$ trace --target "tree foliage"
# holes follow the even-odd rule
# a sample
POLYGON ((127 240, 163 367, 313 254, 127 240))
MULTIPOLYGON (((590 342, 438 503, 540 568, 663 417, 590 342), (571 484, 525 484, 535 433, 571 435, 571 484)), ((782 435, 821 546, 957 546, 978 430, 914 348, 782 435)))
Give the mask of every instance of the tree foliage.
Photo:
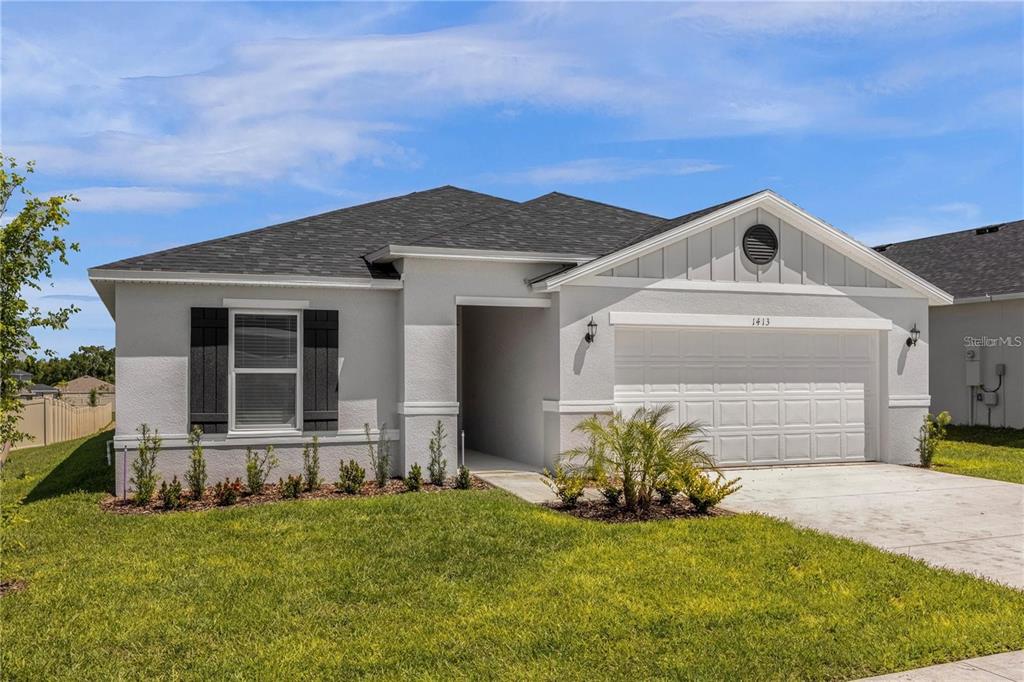
POLYGON ((97 345, 81 346, 65 358, 43 358, 27 357, 21 367, 33 376, 33 381, 54 386, 81 376, 90 376, 115 384, 115 349, 97 345))
POLYGON ((36 328, 65 329, 70 316, 79 310, 73 305, 46 312, 29 304, 26 295, 28 289, 42 290, 42 281, 51 278, 55 260, 67 266, 67 251, 78 251, 78 244, 66 242, 59 234, 60 229, 69 224, 69 203, 77 200, 71 195, 52 196, 44 199, 35 196, 26 186, 27 176, 35 171, 31 162, 24 167, 24 174, 19 172, 15 160, 0 153, 0 444, 18 441, 24 436, 17 431, 18 418, 22 405, 17 396, 23 384, 11 376, 22 359, 40 348, 31 333, 36 328), (6 216, 11 199, 21 202, 19 212, 8 221, 6 216))

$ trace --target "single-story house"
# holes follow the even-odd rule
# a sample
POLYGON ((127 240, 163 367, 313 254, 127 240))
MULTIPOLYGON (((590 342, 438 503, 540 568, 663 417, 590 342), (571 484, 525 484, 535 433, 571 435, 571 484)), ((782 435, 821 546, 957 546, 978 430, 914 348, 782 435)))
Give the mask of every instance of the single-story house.
POLYGON ((931 411, 948 410, 956 423, 1024 428, 1024 219, 876 247, 881 254, 954 295, 954 305, 930 308, 931 342, 929 346, 931 411))
POLYGON ((31 400, 41 397, 54 397, 58 396, 59 392, 57 388, 44 384, 32 382, 33 376, 32 374, 23 370, 14 370, 10 376, 17 381, 23 384, 18 394, 18 398, 22 400, 31 400))
POLYGON ((137 426, 145 421, 165 438, 159 466, 164 476, 185 471, 187 432, 196 425, 204 429, 211 477, 242 475, 244 448, 274 444, 282 460, 281 474, 298 470, 302 443, 318 434, 324 472, 333 473, 340 458, 366 459, 364 424, 393 442, 395 473, 427 460, 429 435, 439 419, 451 435, 445 449, 451 466, 463 431, 466 448, 542 467, 581 439, 572 429, 585 416, 632 410, 641 405, 670 405, 672 418, 704 424, 708 448, 722 466, 878 461, 916 462, 914 439, 930 403, 928 383, 929 306, 951 304, 952 296, 768 189, 673 218, 655 216, 555 192, 520 203, 447 185, 103 265, 88 274, 116 323, 118 490, 124 492, 137 426))
POLYGON ((105 405, 114 401, 116 389, 114 384, 85 374, 60 385, 60 398, 73 405, 80 406, 88 406, 95 391, 96 405, 105 405))

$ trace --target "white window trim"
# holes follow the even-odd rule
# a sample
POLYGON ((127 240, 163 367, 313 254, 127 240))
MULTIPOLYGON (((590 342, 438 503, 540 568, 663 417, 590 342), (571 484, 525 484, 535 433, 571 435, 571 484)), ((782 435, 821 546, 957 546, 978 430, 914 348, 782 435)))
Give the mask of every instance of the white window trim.
POLYGON ((228 356, 229 360, 228 381, 228 438, 260 436, 302 436, 303 405, 302 400, 303 391, 302 380, 303 372, 302 364, 303 334, 302 311, 298 309, 287 309, 238 307, 229 309, 229 321, 228 356), (295 412, 296 416, 296 425, 294 429, 282 428, 248 429, 236 427, 236 377, 235 358, 235 313, 248 314, 281 315, 292 315, 296 317, 296 365, 295 369, 285 368, 245 368, 239 371, 244 374, 290 374, 294 372, 296 376, 295 412))

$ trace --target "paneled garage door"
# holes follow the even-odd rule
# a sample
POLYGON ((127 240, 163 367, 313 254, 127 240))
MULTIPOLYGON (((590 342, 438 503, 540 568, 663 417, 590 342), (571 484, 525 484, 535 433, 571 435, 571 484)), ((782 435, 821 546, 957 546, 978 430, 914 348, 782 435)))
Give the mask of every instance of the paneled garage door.
POLYGON ((639 406, 670 405, 672 420, 679 422, 697 420, 705 426, 709 449, 721 465, 744 465, 852 461, 876 458, 876 333, 856 332, 839 333, 765 330, 715 330, 684 328, 653 328, 616 326, 615 406, 628 416, 639 406))

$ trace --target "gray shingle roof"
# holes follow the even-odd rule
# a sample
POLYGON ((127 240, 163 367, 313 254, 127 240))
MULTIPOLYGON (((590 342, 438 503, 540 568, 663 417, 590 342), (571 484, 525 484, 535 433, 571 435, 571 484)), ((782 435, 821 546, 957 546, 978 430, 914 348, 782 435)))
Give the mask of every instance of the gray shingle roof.
POLYGON ((874 247, 884 256, 958 298, 963 298, 1024 292, 1024 219, 930 237, 874 247))
POLYGON ((505 212, 417 240, 409 245, 490 250, 525 251, 599 256, 616 250, 637 234, 665 222, 663 218, 572 196, 553 192, 520 204, 505 212))
POLYGON ((97 269, 208 273, 393 278, 398 275, 391 263, 370 264, 363 257, 387 245, 418 246, 553 253, 601 257, 745 198, 736 199, 675 218, 669 219, 555 192, 522 203, 454 187, 443 187, 350 207, 250 231, 113 262, 97 269))
POLYGON ((274 274, 337 277, 397 277, 392 265, 370 265, 363 260, 362 255, 388 243, 406 243, 431 233, 505 211, 518 204, 513 201, 449 186, 433 189, 328 212, 251 231, 104 264, 100 269, 243 274, 274 274))

